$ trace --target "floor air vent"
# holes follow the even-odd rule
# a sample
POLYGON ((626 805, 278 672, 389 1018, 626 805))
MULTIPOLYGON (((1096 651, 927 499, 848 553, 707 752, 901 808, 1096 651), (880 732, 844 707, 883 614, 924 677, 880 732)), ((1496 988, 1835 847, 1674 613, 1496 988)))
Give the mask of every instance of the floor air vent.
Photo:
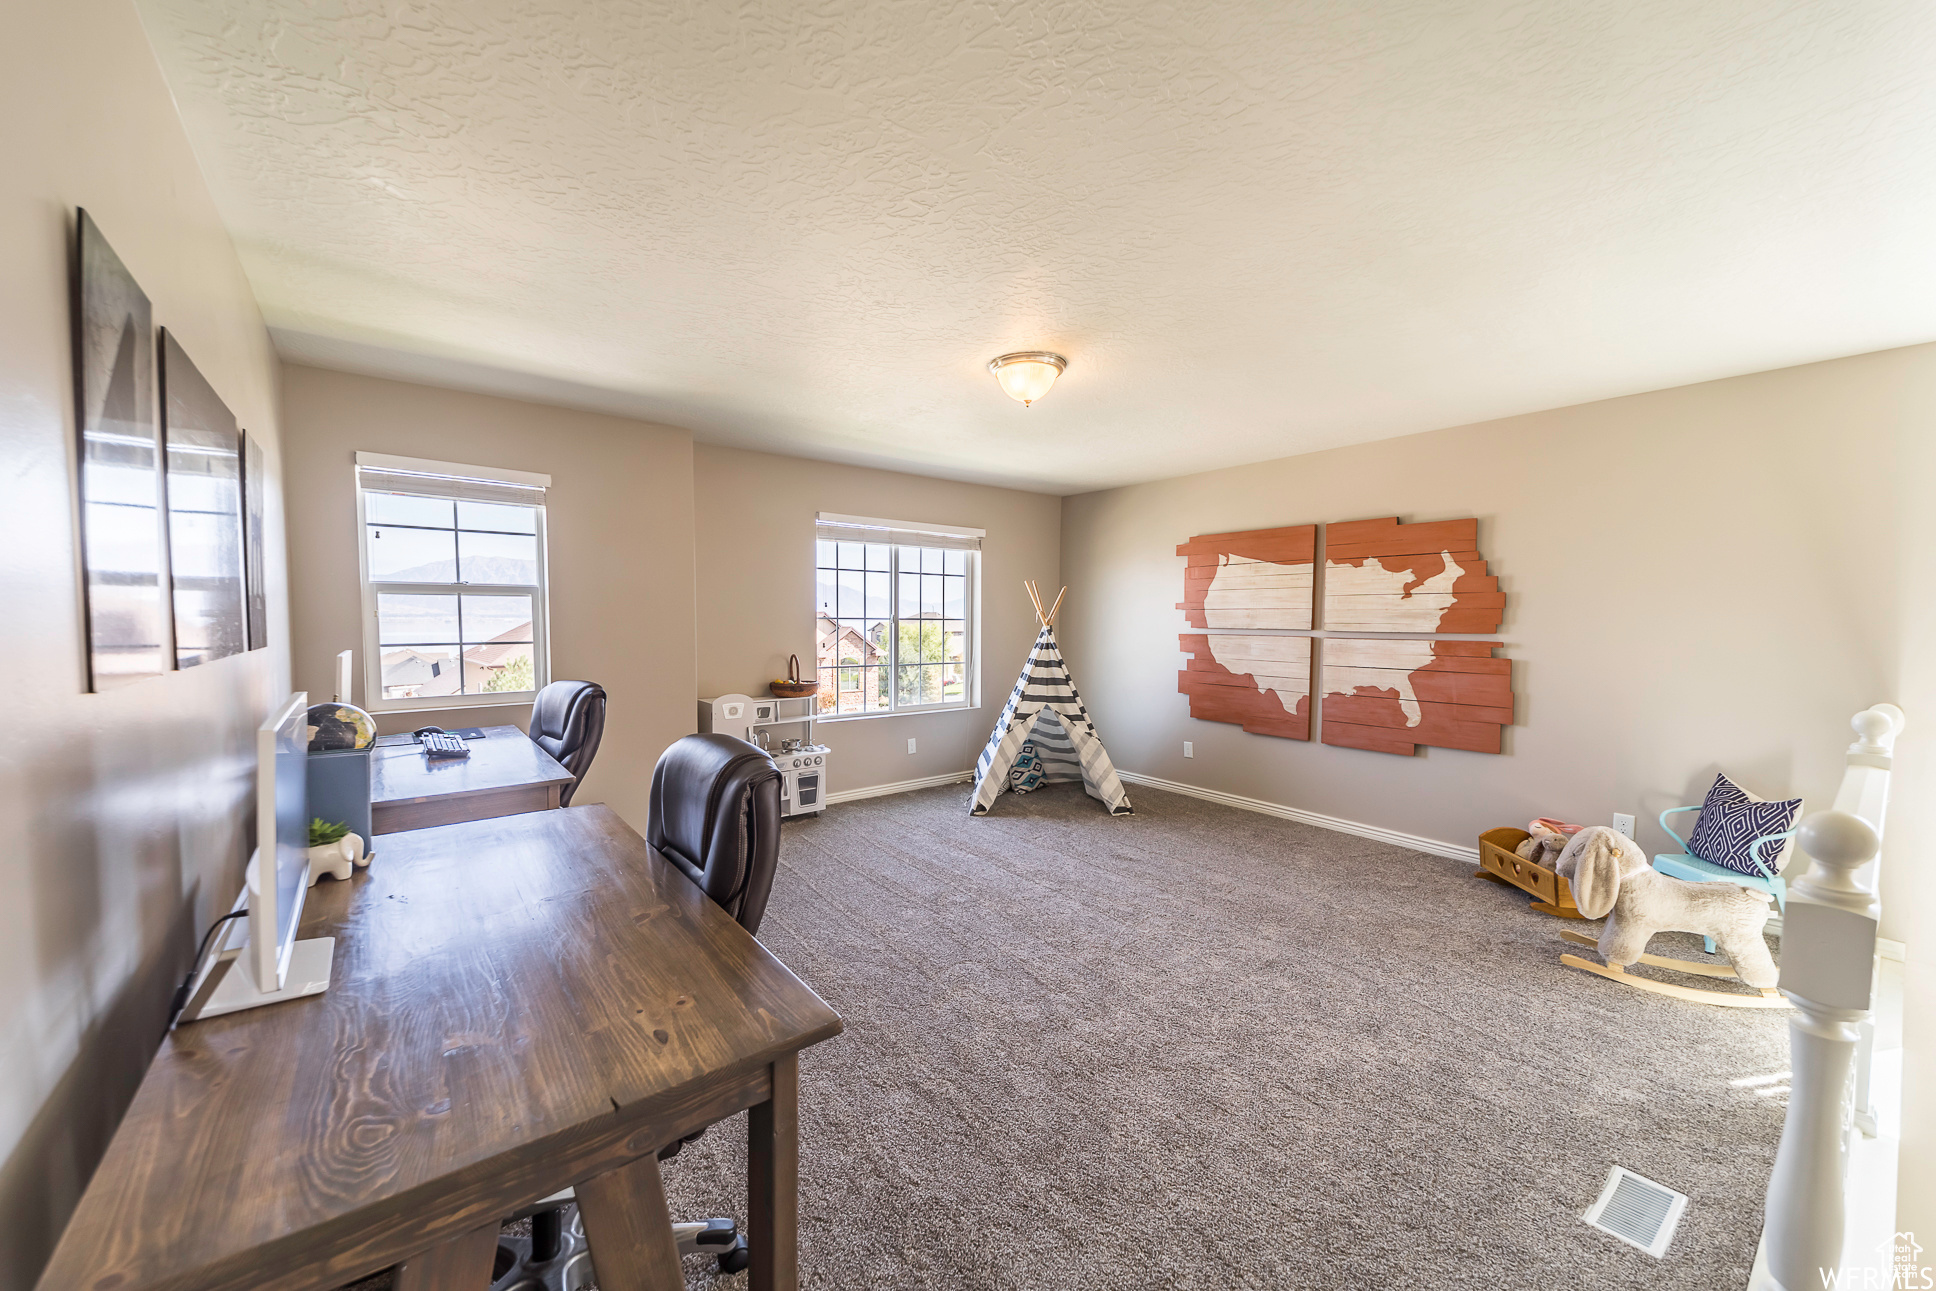
POLYGON ((1583 1217, 1587 1223, 1658 1258, 1663 1256, 1687 1204, 1688 1197, 1616 1165, 1611 1171, 1600 1195, 1583 1217))

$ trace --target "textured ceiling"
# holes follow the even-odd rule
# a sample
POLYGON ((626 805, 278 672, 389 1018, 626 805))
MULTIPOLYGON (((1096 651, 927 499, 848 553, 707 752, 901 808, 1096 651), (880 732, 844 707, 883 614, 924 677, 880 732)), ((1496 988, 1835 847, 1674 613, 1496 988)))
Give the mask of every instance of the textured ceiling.
POLYGON ((296 360, 617 411, 683 425, 720 442, 1068 493, 1936 338, 1936 6, 1923 1, 1576 0, 1570 3, 1330 2, 1181 5, 942 0, 668 4, 580 0, 137 0, 282 351, 296 360), (982 365, 997 352, 1052 347, 1072 360, 1064 380, 1033 410, 1007 400, 982 365))

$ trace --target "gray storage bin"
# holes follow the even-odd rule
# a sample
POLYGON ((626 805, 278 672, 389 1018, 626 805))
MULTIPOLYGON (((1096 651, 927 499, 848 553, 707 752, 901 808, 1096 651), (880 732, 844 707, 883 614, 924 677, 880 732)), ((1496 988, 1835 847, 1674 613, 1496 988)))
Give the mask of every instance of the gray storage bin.
POLYGON ((309 753, 307 763, 308 814, 326 822, 347 824, 352 832, 363 838, 367 850, 371 844, 372 748, 309 753))

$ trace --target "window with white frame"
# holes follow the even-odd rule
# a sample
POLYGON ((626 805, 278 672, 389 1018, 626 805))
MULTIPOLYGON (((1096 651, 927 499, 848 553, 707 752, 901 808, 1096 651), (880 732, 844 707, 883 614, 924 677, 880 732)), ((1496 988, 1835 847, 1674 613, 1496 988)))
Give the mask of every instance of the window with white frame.
POLYGON ((363 588, 365 706, 373 711, 528 704, 548 679, 545 536, 545 475, 357 453, 359 539, 363 588))
POLYGON ((979 550, 983 531, 822 513, 816 525, 816 656, 819 712, 829 717, 966 707, 975 704, 974 646, 979 550))

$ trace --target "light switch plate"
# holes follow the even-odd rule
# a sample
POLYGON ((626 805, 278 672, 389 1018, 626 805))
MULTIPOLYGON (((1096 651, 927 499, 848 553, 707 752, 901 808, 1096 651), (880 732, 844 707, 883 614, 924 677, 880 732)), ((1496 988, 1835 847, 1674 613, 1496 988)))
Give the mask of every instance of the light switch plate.
POLYGON ((1194 758, 1193 742, 1189 741, 1183 741, 1183 756, 1186 758, 1194 758))
POLYGON ((909 738, 907 742, 907 750, 910 755, 915 754, 917 750, 917 742, 915 738, 909 738))

